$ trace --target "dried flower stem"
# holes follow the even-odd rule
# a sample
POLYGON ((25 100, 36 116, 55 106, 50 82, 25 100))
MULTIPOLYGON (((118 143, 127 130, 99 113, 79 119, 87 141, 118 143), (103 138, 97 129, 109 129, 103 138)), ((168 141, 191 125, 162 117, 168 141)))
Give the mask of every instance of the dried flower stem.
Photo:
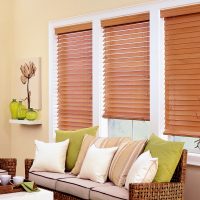
POLYGON ((35 74, 37 68, 36 67, 34 63, 30 61, 29 64, 25 63, 24 65, 21 65, 20 69, 22 73, 21 78, 21 82, 24 84, 28 84, 26 85, 27 87, 26 86, 27 93, 27 97, 24 99, 28 99, 27 100, 28 109, 30 109, 30 105, 31 99, 30 101, 31 95, 31 91, 29 89, 29 84, 30 80, 35 74))

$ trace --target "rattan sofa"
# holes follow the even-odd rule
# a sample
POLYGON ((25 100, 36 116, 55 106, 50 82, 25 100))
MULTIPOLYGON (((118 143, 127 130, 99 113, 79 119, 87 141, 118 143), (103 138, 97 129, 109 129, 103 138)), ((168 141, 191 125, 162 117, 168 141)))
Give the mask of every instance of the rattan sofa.
MULTIPOLYGON (((187 151, 183 150, 181 158, 175 172, 171 181, 172 182, 166 183, 154 183, 134 184, 130 184, 129 187, 129 200, 182 200, 183 198, 184 192, 184 188, 186 169, 187 151)), ((79 200, 80 198, 73 196, 63 192, 55 191, 54 190, 54 194, 55 200, 79 200)), ((29 170, 32 165, 33 161, 33 159, 26 159, 25 162, 25 173, 26 179, 29 179, 29 170)))
POLYGON ((11 175, 12 177, 16 175, 16 170, 17 160, 14 158, 0 158, 0 169, 2 173, 0 173, 1 174, 7 173, 11 175))

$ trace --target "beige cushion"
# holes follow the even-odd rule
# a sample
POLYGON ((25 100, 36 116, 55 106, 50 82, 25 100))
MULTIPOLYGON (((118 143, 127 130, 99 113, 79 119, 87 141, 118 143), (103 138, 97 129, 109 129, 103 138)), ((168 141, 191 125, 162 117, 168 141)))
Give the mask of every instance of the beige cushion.
POLYGON ((85 157, 88 149, 97 139, 95 136, 87 135, 85 135, 83 140, 79 154, 76 162, 74 167, 71 172, 72 174, 77 175, 79 174, 83 163, 85 157))
POLYGON ((61 179, 57 181, 56 186, 56 190, 62 192, 78 197, 82 199, 89 199, 90 189, 94 187, 96 187, 101 185, 103 184, 98 183, 93 181, 76 178, 67 178, 65 179, 61 179))
POLYGON ((158 169, 158 158, 152 158, 150 151, 145 151, 147 152, 142 153, 136 160, 131 167, 129 171, 126 179, 125 188, 129 189, 129 184, 132 183, 151 183, 153 180, 155 176, 158 169))
POLYGON ((7 175, 8 173, 6 170, 0 169, 0 175, 7 175))
POLYGON ((131 141, 130 138, 126 137, 112 137, 110 138, 99 138, 94 142, 96 143, 94 143, 96 147, 103 148, 117 147, 121 144, 126 142, 131 141))
POLYGON ((79 178, 88 179, 89 179, 96 182, 103 183, 107 180, 108 173, 110 165, 114 155, 118 148, 119 147, 105 148, 98 148, 93 144, 88 150, 83 163, 79 176, 79 178))
POLYGON ((93 200, 128 200, 129 198, 129 191, 124 188, 122 188, 117 186, 111 185, 103 185, 101 186, 92 188, 90 192, 90 199, 93 200))
POLYGON ((75 175, 78 175, 80 172, 81 166, 82 168, 83 161, 87 152, 88 148, 93 144, 98 147, 101 148, 106 148, 118 146, 122 143, 125 142, 130 141, 130 139, 126 137, 121 137, 103 138, 97 138, 93 136, 87 135, 86 134, 83 140, 79 154, 75 166, 72 170, 71 173, 75 175))
POLYGON ((125 183, 127 175, 133 163, 141 153, 143 151, 146 141, 147 140, 141 140, 137 141, 131 141, 127 143, 121 144, 112 161, 109 172, 109 179, 116 185, 122 187, 125 183))
POLYGON ((56 182, 58 179, 67 178, 72 178, 76 177, 68 173, 62 174, 64 173, 60 173, 44 172, 29 172, 29 180, 33 181, 39 186, 40 186, 54 190, 55 190, 56 186, 56 182))
POLYGON ((68 147, 69 141, 69 139, 62 142, 54 143, 47 143, 35 140, 36 149, 35 158, 32 166, 30 170, 31 171, 46 171, 53 172, 64 173, 65 171, 65 166, 66 152, 68 147))

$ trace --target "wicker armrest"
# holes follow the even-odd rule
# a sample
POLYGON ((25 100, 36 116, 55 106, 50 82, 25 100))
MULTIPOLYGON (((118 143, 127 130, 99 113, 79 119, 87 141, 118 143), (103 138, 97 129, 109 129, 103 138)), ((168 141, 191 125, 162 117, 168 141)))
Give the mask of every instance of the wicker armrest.
POLYGON ((34 159, 25 159, 25 178, 28 179, 29 177, 29 171, 33 163, 34 159))
POLYGON ((171 182, 167 183, 154 183, 136 184, 130 184, 129 187, 129 200, 179 200, 183 199, 183 191, 184 193, 183 183, 179 182, 171 182))
POLYGON ((3 169, 7 171, 12 177, 16 175, 16 171, 17 161, 15 158, 0 158, 0 169, 3 169))

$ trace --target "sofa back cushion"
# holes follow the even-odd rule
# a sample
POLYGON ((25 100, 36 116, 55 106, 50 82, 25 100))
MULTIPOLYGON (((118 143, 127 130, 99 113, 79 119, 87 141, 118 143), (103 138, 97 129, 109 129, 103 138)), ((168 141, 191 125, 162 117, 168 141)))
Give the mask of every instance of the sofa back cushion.
POLYGON ((126 179, 128 173, 133 163, 141 153, 144 149, 146 142, 146 140, 139 140, 137 141, 131 141, 124 143, 123 143, 119 146, 118 150, 115 155, 111 163, 110 169, 109 172, 109 179, 116 185, 120 187, 124 186, 126 179))
POLYGON ((173 175, 180 159, 183 149, 184 143, 182 142, 178 142, 166 141, 153 134, 152 134, 145 148, 145 152, 146 151, 150 150, 152 157, 157 157, 158 159, 158 170, 156 175, 154 179, 155 182, 170 182, 173 175))
POLYGON ((123 143, 130 141, 131 141, 131 139, 127 137, 112 137, 110 138, 99 138, 94 142, 96 143, 94 143, 96 147, 103 148, 118 147, 123 143))
POLYGON ((77 159, 81 146, 83 139, 86 134, 94 136, 96 136, 97 130, 98 130, 98 126, 93 127, 87 128, 86 128, 74 131, 67 131, 57 130, 56 133, 56 142, 59 142, 69 139, 69 145, 66 157, 66 169, 67 171, 71 171, 75 165, 77 159))

